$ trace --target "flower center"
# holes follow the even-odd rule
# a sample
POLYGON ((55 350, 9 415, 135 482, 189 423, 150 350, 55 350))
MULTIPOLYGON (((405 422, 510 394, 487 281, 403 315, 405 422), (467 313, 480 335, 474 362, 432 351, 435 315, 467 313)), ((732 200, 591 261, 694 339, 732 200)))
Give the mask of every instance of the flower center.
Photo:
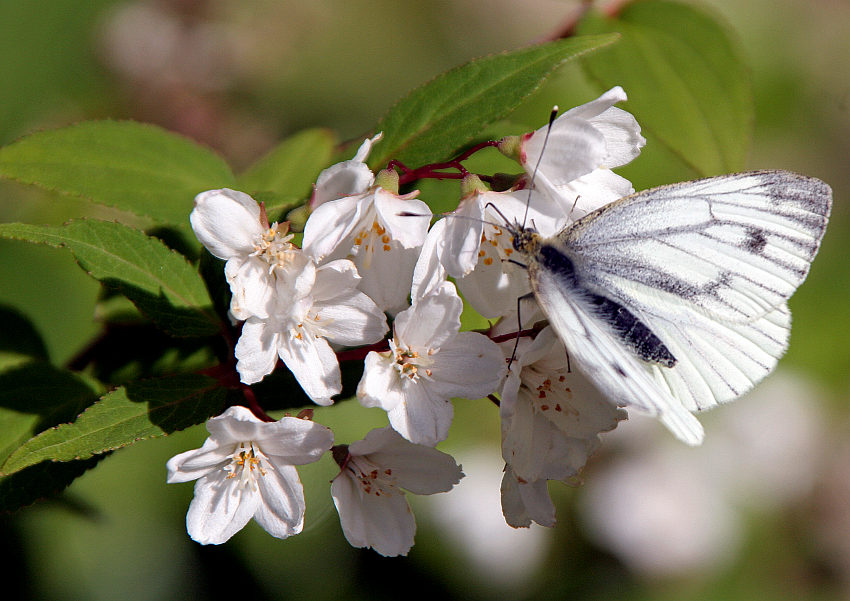
POLYGON ((238 488, 244 488, 250 487, 253 490, 257 490, 257 477, 266 475, 266 469, 271 467, 265 456, 252 442, 241 442, 233 454, 228 457, 232 460, 223 469, 228 472, 227 479, 238 479, 238 488))
POLYGON ((396 479, 390 468, 382 468, 372 462, 364 456, 358 456, 352 455, 348 461, 347 468, 355 480, 359 483, 362 490, 365 494, 377 496, 375 497, 403 494, 396 483, 396 479))
POLYGON ((484 227, 481 238, 481 243, 478 255, 479 261, 489 266, 496 262, 502 262, 510 258, 515 251, 513 247, 511 235, 502 228, 493 224, 487 223, 484 227))
POLYGON ((355 236, 354 243, 353 254, 360 256, 362 252, 363 258, 362 267, 369 268, 373 256, 376 251, 388 252, 392 250, 392 239, 384 227, 379 224, 377 219, 373 219, 370 229, 363 228, 355 236))
POLYGON ((577 411, 571 405, 573 394, 567 383, 566 367, 544 373, 532 367, 526 367, 521 371, 522 385, 528 392, 536 409, 545 415, 560 414, 566 414, 578 415, 577 411))
POLYGON ((262 235, 254 245, 254 251, 251 255, 260 257, 268 263, 271 269, 276 266, 284 267, 290 263, 299 250, 295 245, 290 242, 294 235, 288 233, 290 225, 286 222, 282 224, 273 223, 262 235))
POLYGON ((427 349, 427 351, 422 352, 398 345, 394 340, 390 340, 390 351, 394 357, 394 366, 400 375, 416 381, 421 377, 430 379, 433 371, 429 368, 435 363, 431 356, 435 353, 435 349, 427 349))
POLYGON ((300 319, 297 319, 295 325, 290 330, 290 336, 295 339, 302 340, 306 334, 319 338, 324 335, 326 327, 333 323, 334 319, 330 317, 322 317, 320 309, 311 306, 309 309, 301 311, 294 310, 293 313, 299 313, 303 315, 300 319))

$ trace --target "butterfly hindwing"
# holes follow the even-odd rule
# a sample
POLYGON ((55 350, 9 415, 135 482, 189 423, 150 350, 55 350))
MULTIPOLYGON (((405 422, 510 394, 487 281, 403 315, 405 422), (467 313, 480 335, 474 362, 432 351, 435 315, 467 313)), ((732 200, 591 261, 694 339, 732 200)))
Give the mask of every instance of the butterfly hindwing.
POLYGON ((695 311, 689 321, 675 322, 647 316, 646 323, 663 342, 678 361, 670 368, 654 364, 647 364, 659 385, 665 388, 691 411, 708 409, 719 403, 730 401, 745 393, 772 371, 786 350, 790 331, 790 313, 785 303, 760 318, 747 323, 722 322, 695 311))

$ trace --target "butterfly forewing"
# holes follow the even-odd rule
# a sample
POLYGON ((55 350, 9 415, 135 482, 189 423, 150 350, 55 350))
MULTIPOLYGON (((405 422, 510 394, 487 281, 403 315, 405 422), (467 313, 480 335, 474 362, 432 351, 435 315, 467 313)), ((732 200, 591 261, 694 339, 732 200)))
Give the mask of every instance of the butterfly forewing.
POLYGON ((589 215, 561 233, 558 237, 573 257, 583 285, 647 313, 663 315, 698 309, 726 321, 746 322, 759 317, 785 302, 804 280, 824 232, 830 208, 831 190, 822 181, 787 172, 765 171, 717 177, 656 188, 621 199, 589 215))
POLYGON ((568 349, 571 361, 613 402, 657 416, 680 439, 690 444, 699 444, 703 437, 703 429, 694 416, 664 388, 658 386, 642 363, 617 337, 608 325, 593 315, 593 308, 588 303, 583 293, 559 274, 533 261, 528 265, 531 283, 542 309, 547 315, 551 324, 568 349))

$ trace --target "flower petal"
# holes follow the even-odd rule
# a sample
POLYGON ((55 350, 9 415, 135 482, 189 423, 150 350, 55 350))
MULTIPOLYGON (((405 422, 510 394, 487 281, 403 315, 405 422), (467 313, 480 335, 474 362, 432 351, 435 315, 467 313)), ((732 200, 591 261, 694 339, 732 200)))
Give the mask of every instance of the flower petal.
POLYGON ((361 279, 356 266, 351 260, 341 259, 326 263, 317 269, 311 294, 316 301, 320 301, 334 298, 347 290, 352 290, 357 287, 361 279))
POLYGON ((377 496, 364 494, 360 486, 344 471, 332 481, 331 491, 345 537, 353 547, 372 548, 381 555, 388 556, 406 555, 413 544, 416 527, 414 518, 404 495, 377 496))
POLYGON ((480 398, 493 392, 498 388, 505 371, 505 359, 498 345, 484 335, 474 332, 461 332, 450 342, 443 345, 433 357, 432 376, 432 385, 436 393, 447 397, 480 398))
POLYGON ((296 469, 291 465, 276 464, 273 469, 266 471, 264 475, 258 478, 257 483, 262 502, 258 504, 254 517, 258 524, 270 534, 278 538, 285 538, 298 533, 303 529, 304 515, 306 507, 302 485, 296 469))
POLYGON ((302 246, 304 252, 313 257, 319 263, 326 258, 340 254, 342 258, 350 251, 355 231, 362 226, 361 222, 372 202, 372 193, 366 193, 353 196, 349 196, 325 202, 316 208, 309 217, 305 225, 302 246))
POLYGON ((228 260, 225 266, 225 277, 230 286, 232 294, 230 311, 237 320, 245 320, 252 316, 264 319, 269 316, 269 309, 274 297, 274 285, 269 273, 269 264, 255 257, 239 257, 228 260))
POLYGON ((354 260, 362 277, 359 287, 383 311, 395 314, 408 307, 408 299, 415 265, 419 256, 419 248, 404 248, 397 240, 391 240, 384 248, 370 253, 362 252, 355 256, 354 260))
POLYGON ((415 494, 433 494, 450 490, 464 475, 454 458, 432 447, 412 443, 405 439, 389 426, 371 430, 363 440, 352 443, 349 447, 349 452, 356 455, 367 455, 370 461, 391 471, 399 486, 415 494))
POLYGON ((460 277, 472 271, 478 263, 485 217, 484 204, 486 200, 485 194, 475 192, 462 200, 455 211, 450 215, 446 217, 445 238, 440 255, 440 259, 448 274, 454 277, 460 277))
POLYGON ((493 223, 500 224, 507 218, 509 224, 517 223, 522 224, 533 224, 538 233, 543 237, 554 236, 568 223, 567 216, 561 207, 555 204, 546 196, 535 190, 525 189, 511 192, 485 192, 482 200, 500 210, 501 216, 491 208, 486 211, 485 220, 493 223))
POLYGON ((439 258, 443 246, 445 242, 445 230, 448 220, 444 218, 437 221, 431 228, 427 236, 414 268, 411 292, 411 303, 415 303, 441 285, 447 279, 447 273, 439 258))
POLYGON ((193 230, 200 241, 214 256, 224 260, 239 256, 245 256, 254 251, 254 243, 263 232, 264 228, 260 221, 260 209, 256 201, 246 194, 230 189, 209 190, 195 196, 194 208, 190 215, 190 222, 193 230))
POLYGON ((356 161, 365 162, 371 152, 372 147, 383 138, 383 132, 379 132, 371 138, 367 138, 358 149, 353 158, 356 161))
POLYGON ((404 248, 415 248, 423 245, 430 223, 431 211, 427 204, 417 199, 401 197, 379 187, 374 194, 374 204, 378 219, 381 225, 386 228, 387 232, 393 240, 397 240, 404 248), (416 215, 425 215, 428 217, 410 216, 404 213, 412 213, 416 215))
POLYGON ((460 315, 464 305, 450 282, 443 282, 439 287, 408 309, 398 314, 394 323, 395 337, 405 345, 412 348, 438 348, 453 338, 460 329, 460 315))
POLYGON ((261 437, 262 428, 265 424, 246 407, 237 405, 230 407, 221 414, 208 420, 206 426, 211 438, 223 444, 227 443, 235 444, 261 437))
POLYGON ((329 341, 346 346, 355 346, 374 343, 382 339, 388 328, 385 315, 376 305, 373 300, 360 291, 352 290, 338 296, 326 303, 315 303, 314 307, 322 321, 321 327, 323 334, 329 341))
POLYGON ((360 403, 366 408, 379 407, 386 410, 390 410, 403 400, 403 390, 400 377, 394 366, 394 361, 384 353, 379 353, 372 351, 366 357, 364 361, 364 371, 357 389, 357 396, 360 403))
POLYGON ((558 203, 562 206, 570 206, 570 219, 576 220, 593 211, 622 197, 633 193, 634 189, 628 180, 607 169, 598 169, 562 186, 556 186, 554 189, 559 196, 558 203))
POLYGON ((186 518, 187 530, 191 538, 201 544, 219 544, 224 543, 245 526, 253 516, 260 502, 259 495, 249 487, 241 487, 237 485, 238 480, 228 478, 228 472, 222 469, 213 472, 197 481, 194 490, 194 497, 189 507, 186 518))
POLYGON ((367 191, 374 181, 374 175, 365 163, 357 160, 350 160, 333 165, 322 171, 317 179, 315 189, 310 202, 311 208, 314 210, 324 203, 342 198, 346 196, 361 194, 367 191))
POLYGON ((220 441, 212 438, 207 438, 202 447, 181 453, 171 458, 166 465, 168 474, 167 483, 189 482, 204 476, 227 461, 234 448, 233 444, 221 445, 220 441))
POLYGON ((528 276, 524 269, 511 263, 504 263, 500 261, 494 261, 488 265, 483 262, 479 263, 475 270, 468 275, 457 280, 457 285, 467 302, 485 318, 494 319, 516 310, 518 298, 530 292, 530 286, 528 276))
POLYGON ((244 323, 241 334, 234 351, 237 362, 236 368, 240 375, 240 380, 248 385, 258 382, 274 370, 277 362, 279 344, 282 337, 269 322, 252 317, 244 323))
POLYGON ((541 414, 535 411, 527 396, 521 393, 512 416, 502 422, 503 428, 502 455, 517 477, 527 482, 542 479, 565 479, 576 474, 578 470, 571 469, 563 459, 569 454, 570 439, 541 414))
POLYGON ((279 356, 291 371, 307 395, 316 403, 320 405, 329 405, 333 403, 331 397, 341 392, 341 376, 337 357, 327 341, 305 331, 298 338, 285 333, 279 337, 279 356))
POLYGON ((525 160, 523 165, 527 173, 534 176, 534 185, 546 189, 567 183, 600 167, 607 155, 604 135, 584 119, 565 119, 565 115, 554 123, 546 140, 546 127, 536 131, 524 142, 523 149, 525 160))
POLYGON ((329 450, 333 443, 333 433, 329 428, 309 420, 286 416, 277 421, 266 424, 262 437, 257 441, 263 453, 277 465, 285 464, 294 465, 300 465, 314 462, 321 458, 323 454, 329 450))
POLYGON ((409 381, 405 383, 401 402, 388 410, 388 416, 391 426, 400 434, 411 442, 422 445, 434 446, 446 438, 453 418, 453 406, 448 398, 437 393, 429 386, 429 382, 421 379, 417 382, 409 381))
POLYGON ((510 468, 506 467, 501 486, 503 514, 507 523, 514 528, 529 527, 532 521, 536 522, 542 526, 551 527, 555 526, 555 509, 549 496, 546 480, 539 480, 531 482, 520 483, 510 468))
POLYGON ((604 93, 596 99, 584 104, 570 109, 560 116, 556 121, 563 119, 576 119, 591 120, 600 115, 619 102, 627 100, 627 95, 621 86, 615 86, 604 93))
POLYGON ((600 115, 591 119, 591 123, 602 133, 606 141, 607 155, 602 166, 609 168, 619 167, 628 163, 637 157, 647 141, 641 134, 641 128, 632 114, 613 106, 600 115))

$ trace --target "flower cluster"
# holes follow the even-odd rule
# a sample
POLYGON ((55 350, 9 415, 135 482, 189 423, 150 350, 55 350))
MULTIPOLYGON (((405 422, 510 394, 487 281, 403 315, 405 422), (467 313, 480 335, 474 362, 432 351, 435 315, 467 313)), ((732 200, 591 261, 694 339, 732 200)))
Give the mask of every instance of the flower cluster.
POLYGON ((189 535, 200 543, 223 543, 253 518, 273 536, 284 538, 301 531, 305 508, 302 487, 295 466, 318 460, 329 452, 341 469, 330 487, 346 539, 356 547, 370 547, 384 555, 405 555, 413 544, 415 523, 403 491, 429 495, 450 490, 464 476, 453 457, 433 448, 448 437, 455 398, 491 398, 500 408, 505 469, 502 490, 504 516, 511 526, 554 525, 554 509, 546 491, 548 480, 572 481, 599 444, 598 434, 613 429, 626 414, 569 369, 564 346, 550 329, 533 325, 539 312, 524 309, 521 324, 516 313, 517 298, 530 292, 527 275, 510 257, 515 251, 504 221, 531 222, 542 235, 552 235, 580 216, 633 191, 630 183, 610 170, 635 159, 644 143, 634 117, 612 105, 627 98, 618 86, 589 103, 566 112, 545 128, 485 144, 516 160, 523 169, 507 190, 490 190, 491 176, 469 174, 461 163, 471 152, 447 164, 458 169, 463 193, 458 208, 429 227, 432 213, 415 191, 400 194, 399 187, 423 178, 446 176, 426 167, 411 169, 395 161, 376 176, 365 163, 380 134, 364 142, 352 159, 329 167, 317 178, 300 249, 286 223, 269 223, 263 206, 244 193, 225 189, 198 194, 190 223, 201 244, 225 263, 225 276, 231 290, 230 318, 242 328, 234 348, 235 368, 246 391, 283 363, 315 404, 330 405, 342 389, 339 358, 353 356, 342 349, 368 347, 356 396, 362 406, 384 408, 390 425, 370 432, 361 441, 335 446, 331 430, 308 419, 289 416, 272 422, 259 407, 233 407, 208 422, 209 438, 201 448, 178 455, 168 462, 169 483, 198 479, 187 519, 189 535), (461 331, 463 304, 458 288, 471 308, 496 323, 487 332, 461 331))

